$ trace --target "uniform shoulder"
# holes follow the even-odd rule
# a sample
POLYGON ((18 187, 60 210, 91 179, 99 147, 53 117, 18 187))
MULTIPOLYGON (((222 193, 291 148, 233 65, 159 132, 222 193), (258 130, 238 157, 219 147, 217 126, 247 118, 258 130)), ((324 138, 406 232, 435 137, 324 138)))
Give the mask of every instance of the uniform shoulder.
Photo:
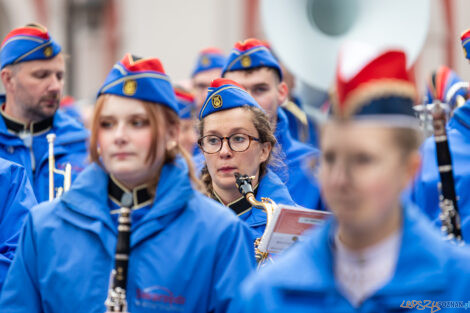
POLYGON ((57 111, 54 117, 54 126, 57 137, 58 135, 57 142, 59 143, 62 141, 83 141, 87 139, 89 135, 89 131, 82 124, 72 117, 65 113, 60 111, 57 111))
POLYGON ((40 203, 31 208, 30 213, 31 218, 35 228, 40 227, 45 227, 52 226, 56 224, 58 218, 56 213, 59 208, 63 206, 63 203, 58 199, 54 199, 52 202, 46 201, 40 203))
POLYGON ((8 160, 3 158, 0 158, 0 171, 3 175, 8 174, 10 175, 21 174, 25 173, 25 170, 23 166, 17 163, 8 160))
POLYGON ((238 218, 233 214, 229 208, 224 206, 220 203, 206 196, 199 191, 195 191, 193 195, 190 200, 189 205, 190 207, 194 207, 201 215, 206 215, 208 214, 212 216, 214 215, 219 216, 226 216, 227 218, 237 220, 238 218))
POLYGON ((195 216, 194 218, 206 224, 223 225, 236 224, 240 224, 242 223, 238 217, 227 207, 224 206, 218 202, 204 195, 198 191, 195 191, 188 204, 188 209, 194 212, 195 216))

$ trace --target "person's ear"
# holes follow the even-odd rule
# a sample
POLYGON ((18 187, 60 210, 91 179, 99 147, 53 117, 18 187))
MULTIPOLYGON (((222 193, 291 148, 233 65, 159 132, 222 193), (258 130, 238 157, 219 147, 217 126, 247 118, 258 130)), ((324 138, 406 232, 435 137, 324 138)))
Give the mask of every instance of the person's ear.
POLYGON ((284 103, 288 98, 289 92, 287 84, 283 81, 279 83, 277 87, 278 91, 278 101, 279 105, 284 103))
POLYGON ((165 128, 166 144, 166 148, 167 150, 171 150, 177 145, 180 131, 180 128, 178 123, 173 123, 169 125, 168 125, 166 129, 165 128))
POLYGON ((421 169, 422 159, 420 154, 417 150, 409 155, 406 164, 406 180, 405 185, 407 186, 415 177, 418 172, 421 169))
POLYGON ((272 149, 272 146, 270 142, 265 142, 261 144, 261 148, 260 163, 262 163, 266 161, 268 159, 272 149))
POLYGON ((7 67, 3 69, 2 69, 0 73, 1 79, 6 91, 11 91, 13 87, 13 73, 11 69, 7 67))

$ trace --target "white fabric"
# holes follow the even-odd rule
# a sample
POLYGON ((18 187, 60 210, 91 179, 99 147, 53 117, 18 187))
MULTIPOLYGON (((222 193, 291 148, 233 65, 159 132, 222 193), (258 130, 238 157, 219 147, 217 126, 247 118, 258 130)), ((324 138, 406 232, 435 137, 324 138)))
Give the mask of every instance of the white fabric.
POLYGON ((345 80, 348 81, 354 77, 359 71, 373 59, 378 56, 380 52, 379 47, 366 43, 362 42, 352 41, 348 41, 342 46, 340 50, 339 69, 341 77, 345 80))
POLYGON ((357 307, 368 297, 373 294, 390 281, 394 274, 399 252, 401 240, 401 231, 398 231, 376 245, 367 248, 359 252, 348 249, 336 235, 335 237, 334 266, 335 276, 340 289, 353 306, 357 307))

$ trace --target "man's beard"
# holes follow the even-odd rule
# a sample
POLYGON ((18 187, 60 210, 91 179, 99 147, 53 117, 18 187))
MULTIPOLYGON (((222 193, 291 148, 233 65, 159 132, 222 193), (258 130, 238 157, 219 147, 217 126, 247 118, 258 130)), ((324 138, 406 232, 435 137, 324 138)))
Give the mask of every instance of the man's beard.
POLYGON ((48 95, 50 96, 45 96, 40 99, 34 106, 29 106, 25 107, 25 114, 30 121, 36 122, 52 117, 55 113, 59 107, 60 99, 59 95, 48 95), (52 104, 44 104, 44 102, 52 102, 52 104))

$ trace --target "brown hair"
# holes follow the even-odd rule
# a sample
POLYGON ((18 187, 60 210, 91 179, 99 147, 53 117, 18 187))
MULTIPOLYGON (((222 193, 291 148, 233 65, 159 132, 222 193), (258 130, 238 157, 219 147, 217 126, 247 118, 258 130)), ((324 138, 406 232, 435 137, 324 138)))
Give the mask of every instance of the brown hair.
MULTIPOLYGON (((257 131, 261 143, 269 142, 272 148, 268 158, 260 164, 259 173, 259 178, 263 177, 267 170, 268 164, 277 167, 282 167, 283 166, 282 162, 278 156, 278 148, 276 145, 277 141, 270 124, 268 116, 260 109, 252 106, 243 106, 241 108, 252 113, 252 117, 251 120, 257 131)), ((206 190, 207 195, 211 196, 213 193, 212 179, 208 171, 206 162, 201 172, 201 180, 206 190)), ((204 127, 204 118, 199 123, 198 128, 200 137, 203 137, 204 127)))
MULTIPOLYGON (((163 137, 164 128, 169 125, 179 125, 179 118, 176 112, 165 106, 146 101, 142 101, 150 123, 152 138, 152 142, 146 159, 149 163, 153 163, 157 157, 158 139, 163 137)), ((99 117, 105 102, 109 99, 108 93, 100 96, 97 100, 94 111, 91 126, 91 132, 89 148, 91 161, 103 166, 100 160, 100 156, 98 150, 98 135, 100 123, 99 117)), ((201 183, 196 176, 193 163, 188 153, 177 143, 174 148, 165 150, 164 160, 163 164, 167 164, 173 162, 178 154, 181 154, 187 163, 189 171, 189 176, 195 188, 201 190, 201 183)), ((148 191, 153 194, 157 185, 159 177, 155 177, 155 181, 151 182, 148 191)))

